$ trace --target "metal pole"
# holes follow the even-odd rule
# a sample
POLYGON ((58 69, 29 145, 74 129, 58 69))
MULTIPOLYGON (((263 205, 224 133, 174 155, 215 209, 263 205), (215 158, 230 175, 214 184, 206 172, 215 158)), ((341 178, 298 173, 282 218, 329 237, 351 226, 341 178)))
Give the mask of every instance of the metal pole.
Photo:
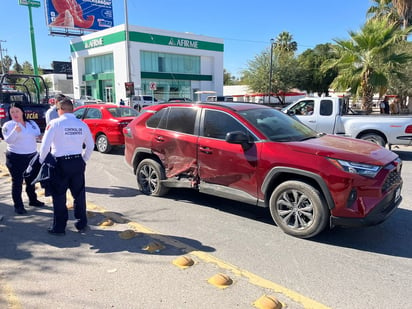
POLYGON ((132 81, 131 80, 130 64, 129 53, 129 32, 128 19, 128 15, 127 0, 124 0, 124 5, 125 13, 124 11, 125 17, 125 22, 126 46, 126 57, 127 69, 126 67, 128 82, 132 81))
MULTIPOLYGON (((36 51, 35 40, 33 24, 32 17, 32 8, 30 4, 28 5, 29 13, 30 31, 31 41, 32 49, 33 63, 34 71, 34 75, 38 75, 38 71, 37 60, 36 51)), ((36 82, 38 82, 37 80, 36 78, 36 82)))
MULTIPOLYGON (((126 54, 126 68, 127 82, 131 82, 130 60, 129 53, 129 34, 128 15, 127 0, 124 0, 124 5, 125 25, 125 34, 126 54)), ((132 97, 132 95, 130 94, 128 102, 130 107, 131 106, 133 105, 131 101, 132 97)))
POLYGON ((4 40, 0 40, 0 62, 1 60, 0 64, 1 74, 4 74, 5 69, 4 71, 3 67, 3 50, 1 44, 3 42, 7 42, 4 40))
POLYGON ((268 96, 268 102, 270 105, 270 100, 272 89, 272 74, 273 56, 273 45, 274 41, 273 37, 270 41, 270 62, 269 75, 269 79, 268 96))

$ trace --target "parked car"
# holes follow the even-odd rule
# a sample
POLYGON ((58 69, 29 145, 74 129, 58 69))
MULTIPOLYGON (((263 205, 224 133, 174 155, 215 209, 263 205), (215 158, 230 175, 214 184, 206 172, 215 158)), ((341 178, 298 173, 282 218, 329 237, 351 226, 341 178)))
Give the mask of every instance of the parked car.
POLYGON ((233 96, 208 96, 207 99, 208 102, 232 102, 234 101, 233 96))
POLYGON ((402 180, 401 176, 402 162, 396 153, 368 141, 317 133, 292 117, 270 107, 253 104, 223 102, 218 104, 197 102, 193 104, 187 103, 167 103, 149 107, 123 129, 125 137, 125 160, 132 168, 136 176, 139 190, 148 195, 159 196, 166 194, 169 188, 192 188, 201 192, 269 208, 273 219, 284 232, 297 237, 307 238, 315 236, 329 225, 358 226, 378 224, 390 216, 401 202, 402 180))
POLYGON ((192 100, 188 98, 169 98, 168 102, 192 102, 192 100))
POLYGON ((85 105, 90 104, 95 104, 102 103, 102 100, 94 98, 95 97, 89 96, 84 95, 79 98, 81 99, 78 99, 74 100, 74 106, 76 107, 85 105))
POLYGON ((95 142, 96 148, 99 152, 104 153, 110 152, 113 146, 124 145, 124 137, 122 131, 123 128, 138 115, 138 112, 132 108, 124 106, 118 106, 114 104, 93 104, 91 105, 86 105, 76 108, 74 111, 75 116, 85 122, 90 129, 95 142))
POLYGON ((160 103, 156 98, 149 95, 136 95, 132 96, 132 102, 131 106, 138 111, 147 106, 148 106, 160 103))

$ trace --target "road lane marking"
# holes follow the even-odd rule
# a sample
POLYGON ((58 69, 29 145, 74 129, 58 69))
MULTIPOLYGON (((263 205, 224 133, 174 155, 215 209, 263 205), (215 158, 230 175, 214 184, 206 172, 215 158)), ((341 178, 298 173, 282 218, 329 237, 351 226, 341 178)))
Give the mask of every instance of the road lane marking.
POLYGON ((125 219, 122 215, 108 211, 102 207, 89 202, 87 202, 87 208, 90 210, 98 211, 104 216, 107 211, 109 214, 110 218, 116 222, 126 222, 128 226, 140 233, 149 234, 153 238, 171 246, 186 252, 186 253, 194 256, 206 263, 214 264, 219 267, 230 271, 236 275, 247 278, 250 283, 261 288, 269 289, 275 292, 283 295, 296 302, 301 304, 305 309, 330 309, 330 307, 322 304, 299 293, 266 279, 246 270, 240 268, 232 264, 222 260, 208 253, 199 250, 173 238, 166 236, 139 223, 125 219))

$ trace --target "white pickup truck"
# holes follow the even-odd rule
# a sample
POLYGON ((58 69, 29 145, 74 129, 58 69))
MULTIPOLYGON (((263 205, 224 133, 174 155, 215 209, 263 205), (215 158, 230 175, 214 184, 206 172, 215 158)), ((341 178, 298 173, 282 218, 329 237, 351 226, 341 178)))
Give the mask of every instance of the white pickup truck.
POLYGON ((360 113, 350 109, 348 98, 334 97, 305 97, 283 108, 282 111, 299 119, 300 121, 318 132, 340 135, 371 141, 384 147, 388 144, 389 150, 392 145, 412 145, 412 115, 405 115, 357 114, 360 113))

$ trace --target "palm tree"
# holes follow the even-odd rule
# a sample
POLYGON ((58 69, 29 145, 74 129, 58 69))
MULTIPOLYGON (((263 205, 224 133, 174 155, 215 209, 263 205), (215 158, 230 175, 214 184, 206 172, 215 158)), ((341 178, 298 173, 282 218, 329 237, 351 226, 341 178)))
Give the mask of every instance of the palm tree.
POLYGON ((335 40, 336 44, 332 46, 337 54, 337 59, 331 59, 325 62, 322 68, 324 70, 335 67, 338 69, 338 75, 333 82, 331 86, 338 90, 346 90, 349 88, 354 95, 362 97, 362 109, 371 113, 373 94, 378 91, 381 92, 386 91, 392 75, 399 75, 401 71, 401 66, 412 59, 412 55, 395 51, 395 47, 412 31, 411 27, 401 30, 397 22, 391 21, 389 16, 380 18, 372 18, 367 21, 359 32, 349 31, 351 40, 335 40))
POLYGON ((409 25, 410 25, 412 17, 412 0, 392 0, 393 4, 393 5, 396 9, 398 14, 402 20, 402 24, 404 29, 409 25))
POLYGON ((274 47, 275 51, 284 52, 292 52, 294 53, 297 49, 297 44, 293 39, 292 35, 288 32, 284 31, 279 34, 276 39, 274 43, 274 47))
POLYGON ((376 3, 370 7, 367 12, 367 16, 371 18, 380 18, 388 16, 392 19, 392 17, 394 21, 399 19, 398 13, 397 12, 393 5, 392 0, 374 0, 372 1, 376 3))

